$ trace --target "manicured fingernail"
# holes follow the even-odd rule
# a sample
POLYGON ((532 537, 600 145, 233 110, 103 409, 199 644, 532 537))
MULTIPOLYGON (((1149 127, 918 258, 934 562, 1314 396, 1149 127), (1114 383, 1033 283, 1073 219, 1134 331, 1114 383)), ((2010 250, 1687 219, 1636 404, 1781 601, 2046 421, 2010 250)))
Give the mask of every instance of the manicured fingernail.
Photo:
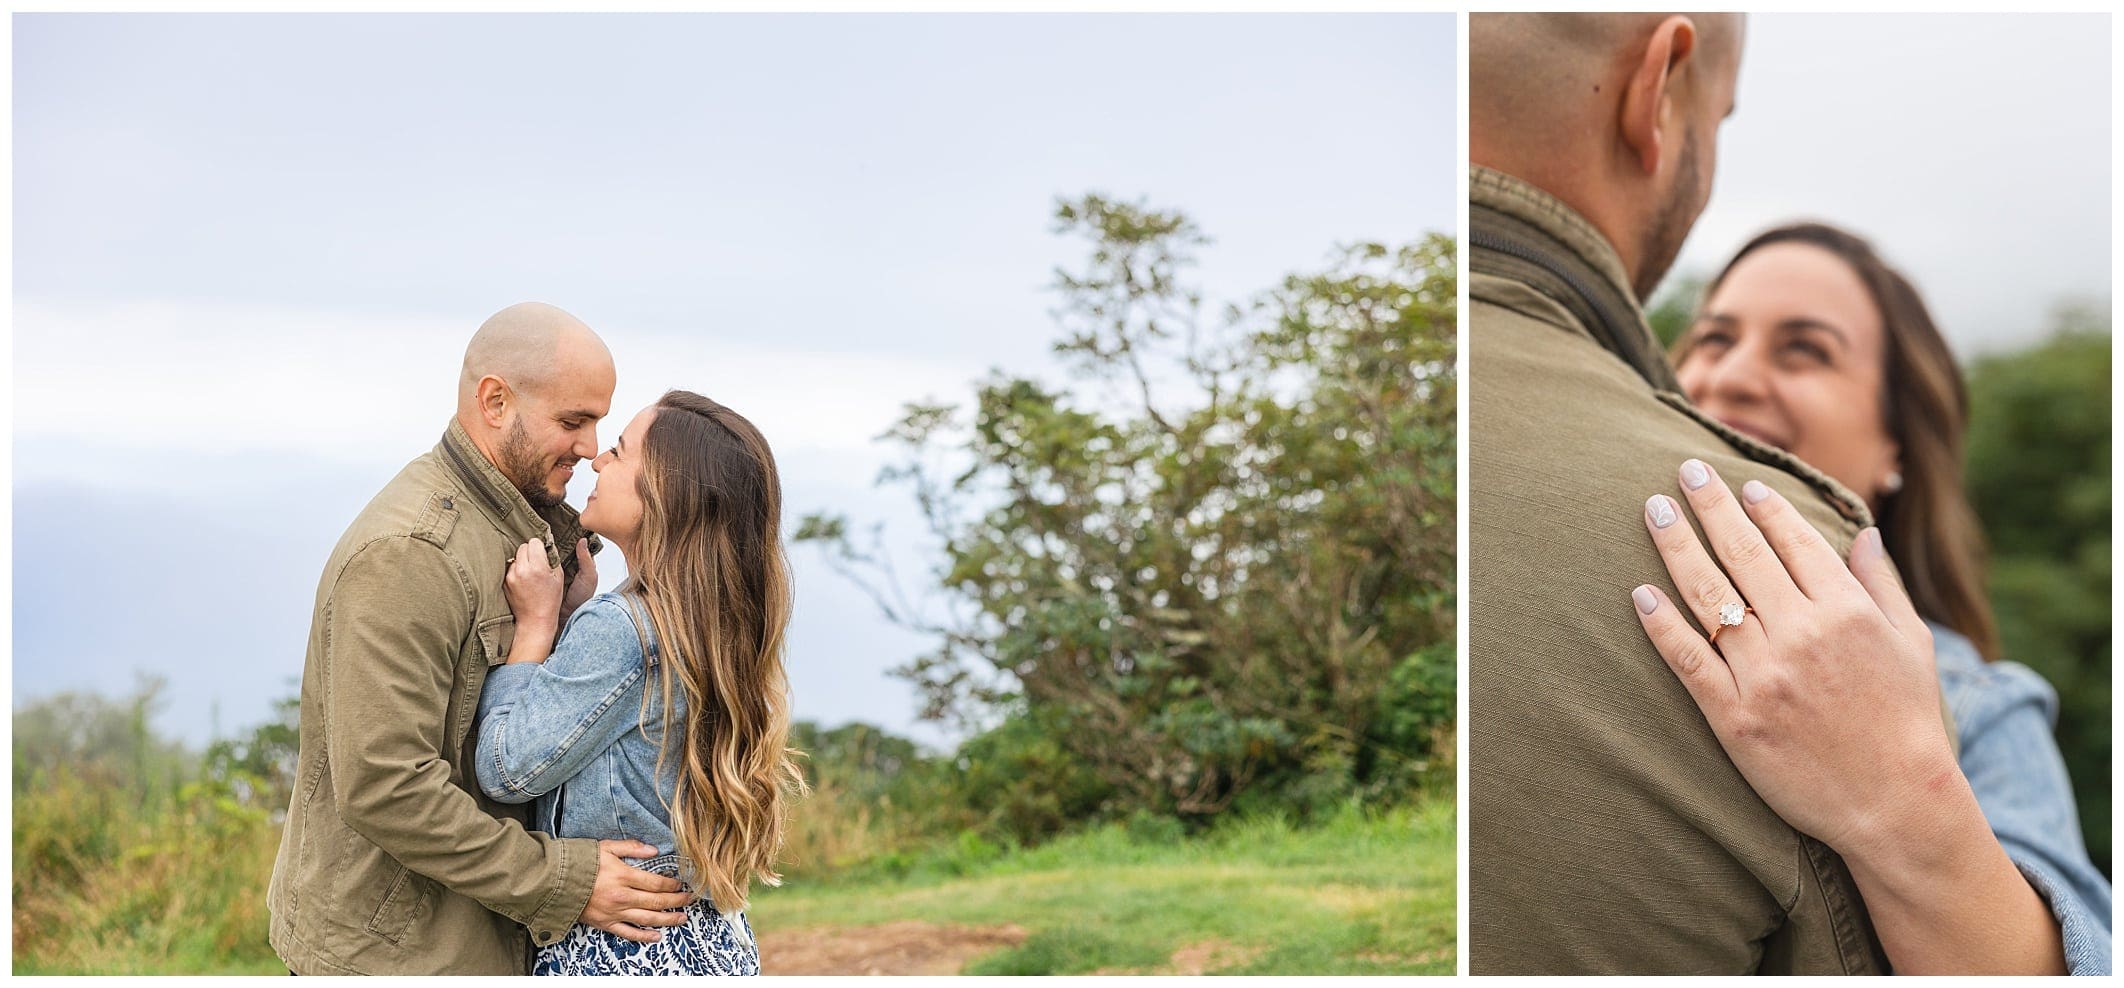
POLYGON ((1656 528, 1664 529, 1674 523, 1678 517, 1675 503, 1665 495, 1653 495, 1646 503, 1647 515, 1656 528))
POLYGON ((1875 527, 1868 527, 1860 532, 1854 541, 1853 557, 1873 558, 1885 555, 1885 550, 1879 530, 1875 527))
POLYGON ((1695 490, 1701 488, 1709 482, 1710 476, 1709 468, 1699 460, 1691 459, 1684 462, 1681 467, 1680 473, 1683 484, 1690 490, 1695 490))
POLYGON ((1743 485, 1742 492, 1743 499, 1750 504, 1759 503, 1769 496, 1771 492, 1767 486, 1758 481, 1750 480, 1743 485))
POLYGON ((1633 601, 1641 614, 1649 615, 1657 609, 1658 603, 1657 597, 1649 586, 1638 586, 1632 593, 1633 601))

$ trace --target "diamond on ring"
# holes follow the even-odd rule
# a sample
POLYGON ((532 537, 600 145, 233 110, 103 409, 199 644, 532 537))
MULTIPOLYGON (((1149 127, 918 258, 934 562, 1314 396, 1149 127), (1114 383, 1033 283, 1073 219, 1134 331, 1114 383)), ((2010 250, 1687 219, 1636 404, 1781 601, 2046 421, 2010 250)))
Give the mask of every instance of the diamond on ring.
POLYGON ((1721 624, 1725 626, 1736 626, 1741 625, 1747 609, 1743 604, 1735 602, 1722 605, 1720 612, 1721 624))

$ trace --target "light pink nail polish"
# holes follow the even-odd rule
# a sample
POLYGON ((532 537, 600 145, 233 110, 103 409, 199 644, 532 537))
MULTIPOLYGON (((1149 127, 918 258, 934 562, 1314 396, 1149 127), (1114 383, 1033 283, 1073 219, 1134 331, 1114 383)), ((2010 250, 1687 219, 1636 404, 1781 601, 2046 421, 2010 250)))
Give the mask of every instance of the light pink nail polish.
POLYGON ((1708 466, 1699 460, 1689 459, 1682 464, 1680 472, 1683 485, 1691 490, 1699 489, 1706 485, 1711 477, 1708 466))
POLYGON ((1673 524, 1678 518, 1675 504, 1671 499, 1663 495, 1653 495, 1645 504, 1648 517, 1656 528, 1663 529, 1673 524))
POLYGON ((1641 614, 1649 615, 1657 609, 1658 603, 1657 597, 1648 586, 1641 586, 1632 591, 1633 601, 1641 614))
POLYGON ((1758 481, 1750 480, 1742 487, 1742 497, 1749 504, 1759 503, 1768 497, 1771 492, 1767 486, 1758 481))

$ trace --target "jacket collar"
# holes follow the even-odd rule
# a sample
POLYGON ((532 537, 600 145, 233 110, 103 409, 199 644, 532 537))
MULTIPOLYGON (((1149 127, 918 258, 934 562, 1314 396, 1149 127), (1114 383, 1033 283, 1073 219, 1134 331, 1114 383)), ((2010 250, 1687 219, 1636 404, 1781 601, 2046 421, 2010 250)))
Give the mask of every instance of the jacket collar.
POLYGON ((542 512, 533 508, 517 489, 472 441, 454 416, 436 449, 439 459, 467 493, 471 502, 502 532, 520 541, 536 537, 546 542, 551 565, 562 565, 564 559, 572 562, 573 552, 563 557, 554 544, 556 534, 578 532, 577 511, 564 503, 542 512))
POLYGON ((1527 284, 1573 313, 1588 336, 1633 368, 1657 390, 1679 391, 1679 386, 1631 288, 1620 257, 1605 237, 1576 210, 1548 193, 1520 179, 1480 165, 1470 165, 1469 263, 1471 272, 1499 276, 1527 284))

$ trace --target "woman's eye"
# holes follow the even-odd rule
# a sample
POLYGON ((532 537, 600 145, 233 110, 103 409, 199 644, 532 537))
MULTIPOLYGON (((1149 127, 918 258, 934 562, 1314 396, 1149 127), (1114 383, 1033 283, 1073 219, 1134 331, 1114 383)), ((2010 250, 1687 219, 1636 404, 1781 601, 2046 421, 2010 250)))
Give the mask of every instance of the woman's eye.
POLYGON ((1825 364, 1830 363, 1830 355, 1826 349, 1815 343, 1803 341, 1795 341, 1787 345, 1787 350, 1802 359, 1816 363, 1825 364))

